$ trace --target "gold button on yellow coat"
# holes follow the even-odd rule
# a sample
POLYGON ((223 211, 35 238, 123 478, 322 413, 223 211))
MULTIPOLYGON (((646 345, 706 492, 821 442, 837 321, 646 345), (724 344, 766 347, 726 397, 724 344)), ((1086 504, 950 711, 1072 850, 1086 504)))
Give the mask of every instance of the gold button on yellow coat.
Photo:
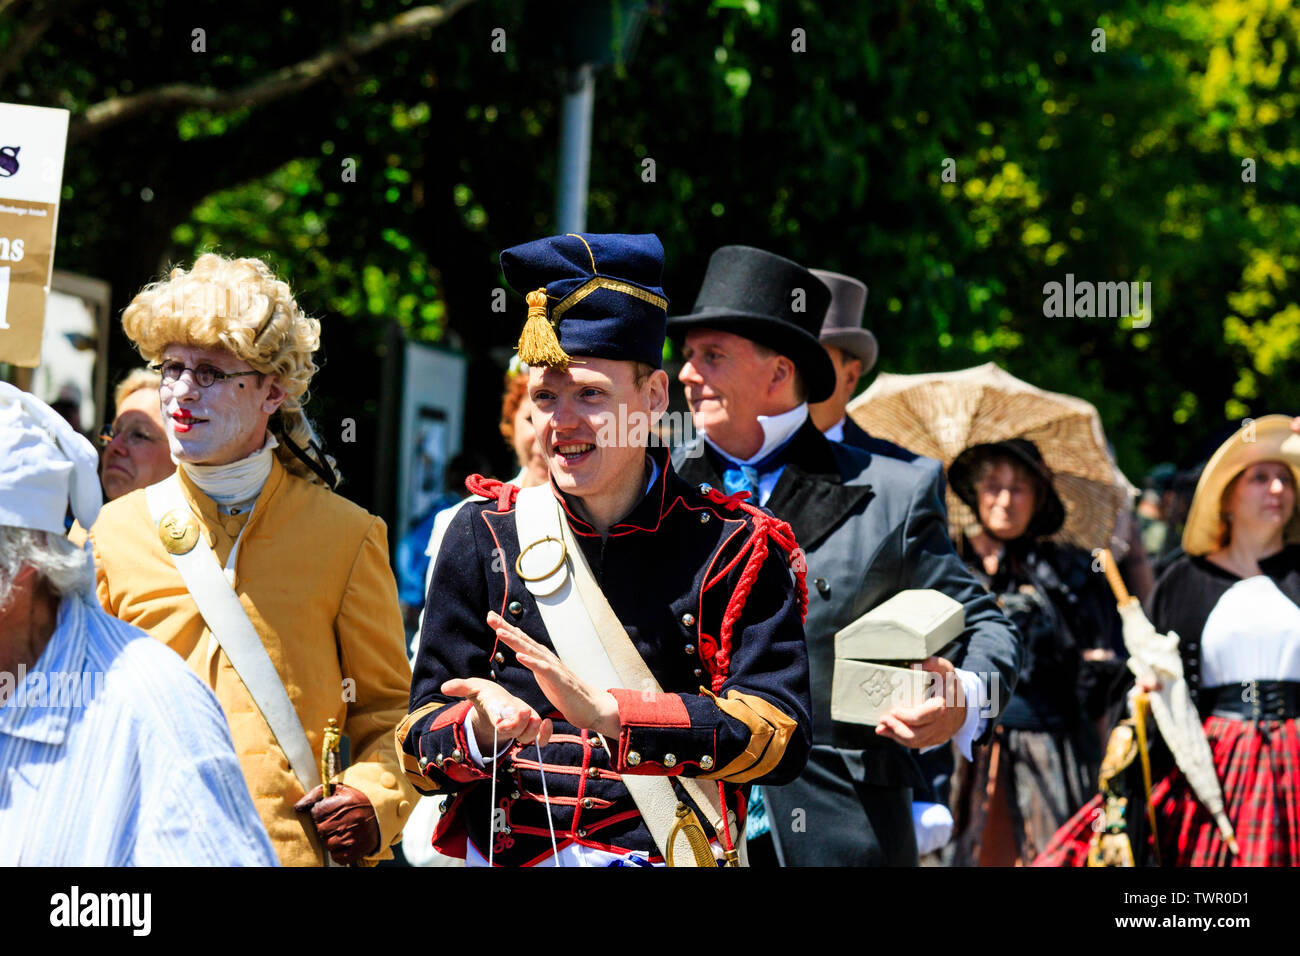
MULTIPOLYGON (((246 526, 237 559, 236 590, 294 704, 318 760, 323 727, 334 717, 350 741, 351 764, 338 779, 364 793, 377 810, 382 848, 373 859, 388 859, 416 796, 399 765, 392 743, 394 728, 406 716, 411 678, 394 578, 389 566, 385 523, 344 498, 290 474, 276 460, 252 515, 226 516, 179 470, 181 487, 217 557, 225 565, 241 527, 246 526)), ((251 696, 206 627, 151 519, 143 489, 106 504, 91 530, 97 568, 99 600, 109 613, 142 629, 178 652, 214 691, 225 713, 250 792, 283 865, 322 865, 325 860, 309 818, 292 810, 304 792, 251 696)))

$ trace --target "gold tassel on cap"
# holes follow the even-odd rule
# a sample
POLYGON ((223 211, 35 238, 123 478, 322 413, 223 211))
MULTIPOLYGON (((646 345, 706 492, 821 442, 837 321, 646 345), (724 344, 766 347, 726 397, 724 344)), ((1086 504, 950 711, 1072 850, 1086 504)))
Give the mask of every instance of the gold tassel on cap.
POLYGON ((517 348, 520 360, 530 366, 550 366, 562 371, 568 368, 570 358, 560 345, 553 326, 547 316, 547 297, 545 289, 539 289, 527 294, 526 299, 529 309, 526 323, 520 337, 517 348))

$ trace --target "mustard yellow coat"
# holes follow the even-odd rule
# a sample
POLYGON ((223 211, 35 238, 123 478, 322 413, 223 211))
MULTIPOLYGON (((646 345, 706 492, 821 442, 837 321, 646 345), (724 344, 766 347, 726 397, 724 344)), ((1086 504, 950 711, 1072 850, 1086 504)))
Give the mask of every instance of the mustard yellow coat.
MULTIPOLYGON (((380 851, 373 859, 388 858, 417 796, 399 766, 392 742, 394 727, 406 716, 411 678, 393 574, 389 567, 385 522, 330 491, 288 474, 276 460, 252 515, 226 516, 180 470, 180 484, 212 549, 224 566, 243 523, 249 522, 237 556, 235 588, 295 706, 318 760, 324 726, 334 717, 350 739, 351 763, 338 779, 366 794, 376 810, 381 834, 380 851)), ((292 810, 304 791, 241 679, 209 632, 152 522, 143 489, 105 505, 92 529, 99 599, 107 612, 146 631, 178 652, 213 690, 224 710, 252 797, 282 864, 322 865, 325 859, 309 817, 292 810)))

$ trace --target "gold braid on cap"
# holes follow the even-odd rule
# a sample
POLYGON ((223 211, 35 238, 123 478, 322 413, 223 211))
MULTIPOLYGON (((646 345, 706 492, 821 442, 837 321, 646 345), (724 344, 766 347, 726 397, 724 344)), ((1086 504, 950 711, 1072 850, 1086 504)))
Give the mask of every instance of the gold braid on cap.
POLYGON ((547 295, 544 288, 527 293, 528 315, 518 343, 517 350, 520 360, 530 366, 547 366, 556 368, 562 371, 567 369, 570 359, 559 343, 555 329, 547 315, 547 295))

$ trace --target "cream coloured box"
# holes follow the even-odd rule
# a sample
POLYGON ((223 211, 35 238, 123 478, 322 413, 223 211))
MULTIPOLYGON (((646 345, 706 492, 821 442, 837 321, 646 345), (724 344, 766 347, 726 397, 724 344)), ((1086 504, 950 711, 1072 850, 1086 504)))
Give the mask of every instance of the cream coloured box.
POLYGON ((959 637, 964 627, 964 609, 960 602, 934 589, 914 589, 900 592, 840 630, 835 636, 835 658, 865 661, 918 661, 932 656, 959 637))
POLYGON ((831 716, 834 721, 871 725, 879 724, 879 718, 896 707, 915 707, 925 700, 935 682, 935 676, 930 672, 870 662, 840 659, 835 662, 831 699, 831 716))

